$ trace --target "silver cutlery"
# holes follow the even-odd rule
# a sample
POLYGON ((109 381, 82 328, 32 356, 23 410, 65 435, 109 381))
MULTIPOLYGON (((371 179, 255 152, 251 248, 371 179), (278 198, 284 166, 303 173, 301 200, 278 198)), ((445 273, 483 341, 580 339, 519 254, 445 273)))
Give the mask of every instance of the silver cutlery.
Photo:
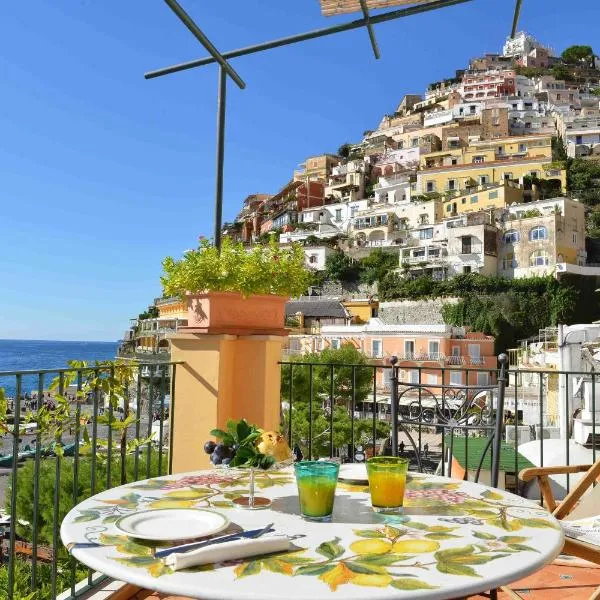
POLYGON ((198 542, 194 542, 186 544, 171 547, 156 551, 154 555, 157 558, 163 558, 171 554, 178 553, 182 553, 212 545, 239 539, 255 539, 267 533, 274 531, 273 526, 273 522, 262 528, 234 533, 198 542))

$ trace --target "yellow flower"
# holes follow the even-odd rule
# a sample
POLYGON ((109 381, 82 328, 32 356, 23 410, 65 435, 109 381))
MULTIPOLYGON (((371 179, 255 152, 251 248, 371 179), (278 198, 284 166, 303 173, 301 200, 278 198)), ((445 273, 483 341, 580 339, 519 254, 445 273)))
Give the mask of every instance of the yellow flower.
POLYGON ((332 591, 336 591, 338 586, 349 582, 358 575, 349 569, 348 569, 344 563, 339 563, 331 570, 320 575, 318 578, 327 583, 332 591))

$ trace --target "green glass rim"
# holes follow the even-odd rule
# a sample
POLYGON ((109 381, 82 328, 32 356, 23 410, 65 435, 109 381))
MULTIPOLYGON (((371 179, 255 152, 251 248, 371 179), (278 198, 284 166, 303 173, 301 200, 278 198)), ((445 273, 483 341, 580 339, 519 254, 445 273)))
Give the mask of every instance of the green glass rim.
POLYGON ((307 470, 316 471, 320 470, 329 472, 334 469, 338 470, 340 465, 336 462, 330 461, 302 461, 294 463, 295 470, 307 470))

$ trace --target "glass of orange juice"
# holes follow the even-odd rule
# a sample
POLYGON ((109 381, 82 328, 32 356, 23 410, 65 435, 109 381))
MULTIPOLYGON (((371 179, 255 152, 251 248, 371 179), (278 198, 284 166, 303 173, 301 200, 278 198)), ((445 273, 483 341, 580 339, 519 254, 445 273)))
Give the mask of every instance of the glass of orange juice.
POLYGON ((402 514, 404 497, 409 460, 405 458, 386 456, 368 458, 367 465, 367 470, 372 506, 375 512, 394 514, 402 514))
POLYGON ((294 464, 300 504, 300 513, 306 519, 316 521, 331 521, 339 468, 339 463, 327 461, 301 461, 294 464))

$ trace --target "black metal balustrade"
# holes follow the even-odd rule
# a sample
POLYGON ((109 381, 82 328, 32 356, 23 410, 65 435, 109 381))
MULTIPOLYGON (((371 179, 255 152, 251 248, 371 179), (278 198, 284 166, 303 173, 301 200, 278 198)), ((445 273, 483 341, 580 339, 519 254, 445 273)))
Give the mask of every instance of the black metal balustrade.
POLYGON ((13 454, 0 457, 0 464, 9 465, 10 482, 5 503, 10 513, 10 524, 5 530, 0 561, 0 569, 7 569, 6 590, 0 589, 0 596, 10 598, 28 597, 29 593, 37 592, 36 599, 55 598, 64 592, 70 598, 78 598, 105 578, 87 569, 87 578, 82 581, 83 567, 67 554, 60 541, 59 529, 66 512, 85 498, 117 485, 171 472, 171 463, 173 438, 170 423, 175 400, 175 379, 177 363, 131 363, 31 371, 0 372, 0 387, 4 392, 7 425, 2 437, 3 449, 13 454), (48 499, 48 476, 51 480, 52 497, 48 499), (23 494, 31 500, 26 507, 23 502, 23 494), (68 417, 62 411, 66 404, 69 408, 68 417), (61 419, 69 425, 60 426, 61 419))
MULTIPOLYGON (((480 439, 494 430, 497 411, 501 413, 501 447, 494 458, 501 459, 501 470, 505 472, 505 487, 523 495, 528 492, 518 480, 518 472, 532 461, 543 467, 551 446, 553 464, 571 464, 572 443, 588 450, 590 463, 595 462, 600 439, 597 433, 596 398, 597 373, 536 369, 508 369, 504 378, 500 369, 481 368, 480 361, 471 361, 471 366, 449 362, 460 366, 438 366, 411 361, 385 364, 327 364, 300 360, 281 362, 282 377, 281 398, 283 427, 291 446, 297 448, 305 458, 333 457, 349 462, 382 453, 396 452, 411 457, 411 468, 436 472, 450 476, 463 476, 452 472, 452 455, 460 455, 466 475, 476 476, 484 467, 493 473, 492 453, 488 444, 482 452, 480 439), (393 432, 407 439, 407 444, 395 442, 393 432), (527 457, 519 446, 528 442, 527 457), (388 431, 382 433, 381 425, 387 425, 388 431)), ((567 475, 564 487, 567 493, 570 488, 570 479, 567 475)))

